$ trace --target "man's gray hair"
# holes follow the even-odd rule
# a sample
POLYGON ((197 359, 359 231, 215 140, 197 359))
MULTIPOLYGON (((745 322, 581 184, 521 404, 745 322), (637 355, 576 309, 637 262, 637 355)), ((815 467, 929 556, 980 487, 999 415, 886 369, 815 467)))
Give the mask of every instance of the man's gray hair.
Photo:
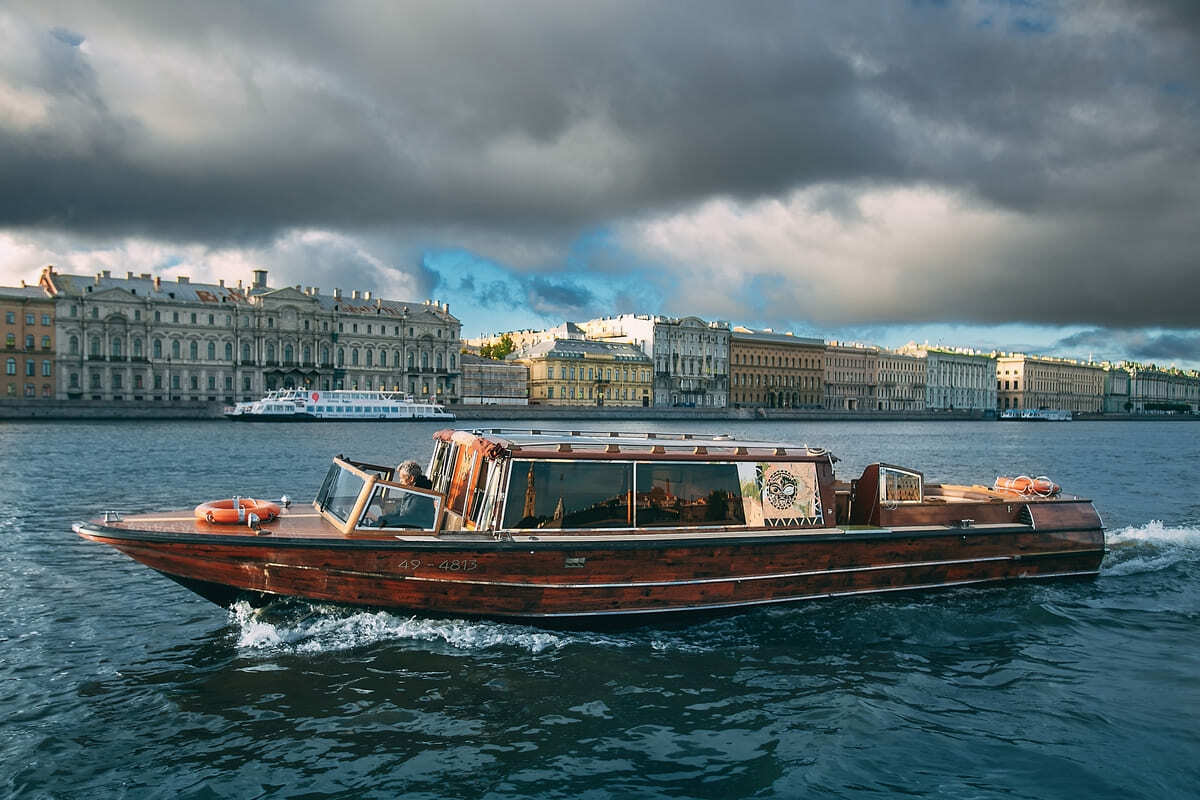
POLYGON ((418 476, 422 474, 422 470, 419 464, 413 460, 406 460, 397 467, 396 472, 397 476, 402 475, 408 475, 414 477, 418 476))

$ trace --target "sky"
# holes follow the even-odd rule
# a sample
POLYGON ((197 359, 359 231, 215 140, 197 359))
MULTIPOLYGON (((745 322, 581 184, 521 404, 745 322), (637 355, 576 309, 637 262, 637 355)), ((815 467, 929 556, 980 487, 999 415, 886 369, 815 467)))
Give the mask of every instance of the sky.
POLYGON ((752 327, 895 346, 908 341, 1200 368, 1200 4, 1192 0, 738 2, 221 2, 10 2, 0 6, 0 285, 32 281, 46 264, 80 275, 106 269, 232 281, 266 267, 272 284, 372 290, 392 299, 448 301, 466 336, 621 313, 690 314, 752 327))

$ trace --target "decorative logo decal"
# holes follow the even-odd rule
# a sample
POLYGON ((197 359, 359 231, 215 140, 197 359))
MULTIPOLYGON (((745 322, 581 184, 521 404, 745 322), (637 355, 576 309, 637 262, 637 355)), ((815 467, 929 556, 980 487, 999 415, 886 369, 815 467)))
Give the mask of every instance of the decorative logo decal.
POLYGON ((312 402, 318 402, 320 397, 320 392, 315 391, 310 394, 312 402))
POLYGON ((783 469, 779 469, 771 474, 764 484, 763 493, 766 500, 775 508, 781 510, 790 509, 795 503, 798 485, 796 480, 792 473, 783 469))

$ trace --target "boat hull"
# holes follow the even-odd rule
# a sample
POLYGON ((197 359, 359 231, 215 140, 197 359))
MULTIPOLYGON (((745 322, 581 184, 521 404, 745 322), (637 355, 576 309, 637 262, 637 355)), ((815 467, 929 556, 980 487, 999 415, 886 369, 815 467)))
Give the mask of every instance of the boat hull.
POLYGON ((1104 536, 1097 517, 1094 524, 1035 530, 1025 525, 955 528, 841 530, 799 533, 692 536, 637 536, 615 539, 498 541, 487 537, 380 540, 259 537, 243 534, 176 533, 115 528, 96 523, 79 523, 74 528, 83 537, 109 545, 223 606, 242 595, 274 595, 419 613, 526 619, 617 617, 714 611, 811 599, 990 584, 1031 579, 1082 578, 1097 576, 1104 549, 1104 536))

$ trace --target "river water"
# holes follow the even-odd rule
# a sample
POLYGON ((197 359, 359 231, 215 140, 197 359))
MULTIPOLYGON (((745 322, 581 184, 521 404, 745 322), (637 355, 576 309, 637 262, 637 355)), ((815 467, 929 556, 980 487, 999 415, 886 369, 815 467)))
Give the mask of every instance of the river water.
POLYGON ((707 423, 699 429, 827 447, 841 457, 839 476, 850 477, 875 460, 922 468, 930 480, 989 484, 997 474, 1047 474, 1071 492, 1094 497, 1108 529, 1109 552, 1099 580, 804 603, 675 625, 593 633, 374 612, 282 601, 259 612, 220 609, 110 549, 75 537, 68 525, 109 508, 130 512, 179 508, 234 494, 311 499, 336 452, 383 464, 430 456, 432 425, 216 423, 0 423, 0 796, 40 798, 395 798, 697 798, 915 795, 954 798, 1168 798, 1197 796, 1200 775, 1200 425, 1194 423, 707 423))

